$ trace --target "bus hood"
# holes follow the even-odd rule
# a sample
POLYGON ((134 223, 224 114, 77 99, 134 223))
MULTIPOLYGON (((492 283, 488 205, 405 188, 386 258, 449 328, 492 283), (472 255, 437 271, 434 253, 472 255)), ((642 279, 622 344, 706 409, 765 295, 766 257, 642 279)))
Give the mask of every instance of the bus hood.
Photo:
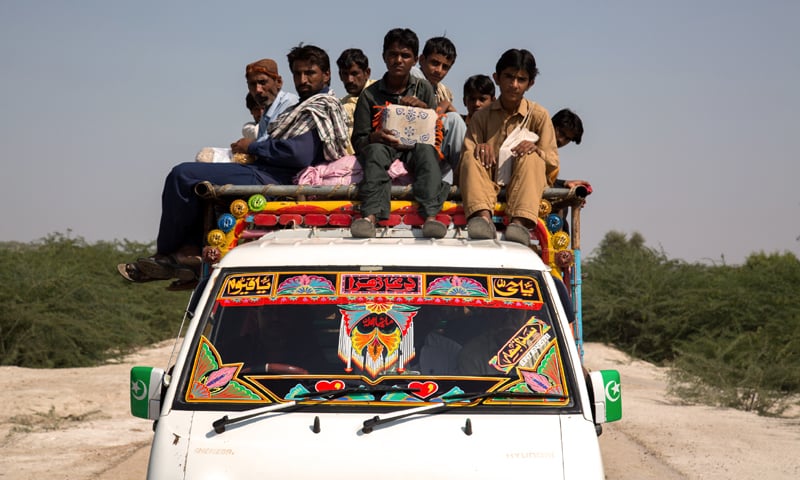
MULTIPOLYGON (((228 426, 223 434, 216 434, 211 424, 225 414, 218 412, 173 412, 161 418, 153 447, 148 478, 224 479, 257 478, 305 478, 348 479, 361 476, 391 480, 458 478, 462 479, 515 478, 525 471, 535 478, 602 478, 602 467, 593 425, 582 417, 570 415, 452 414, 417 415, 378 426, 369 434, 362 432, 363 421, 373 417, 371 413, 273 413, 228 426), (565 462, 570 473, 565 477, 565 462), (579 440, 590 438, 594 443, 579 440)), ((246 414, 228 412, 230 418, 246 414)))

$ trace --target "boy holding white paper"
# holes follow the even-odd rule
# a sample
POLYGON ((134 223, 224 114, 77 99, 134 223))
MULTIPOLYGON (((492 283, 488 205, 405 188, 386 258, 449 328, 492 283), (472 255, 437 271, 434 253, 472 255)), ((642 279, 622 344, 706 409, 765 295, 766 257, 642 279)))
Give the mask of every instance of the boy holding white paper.
POLYGON ((465 212, 468 218, 468 236, 473 239, 485 239, 496 238, 492 215, 501 185, 506 187, 506 214, 511 220, 505 231, 505 239, 528 245, 530 240, 530 229, 536 225, 543 191, 555 181, 559 168, 559 161, 554 130, 549 114, 545 108, 523 97, 532 86, 538 72, 533 54, 525 49, 510 49, 501 56, 497 63, 493 77, 500 90, 500 97, 488 106, 477 111, 470 120, 461 155, 459 185, 465 212))
POLYGON ((395 159, 400 159, 408 172, 413 173, 413 195, 419 206, 419 215, 426 219, 422 229, 423 236, 440 239, 446 235, 447 226, 435 219, 449 192, 450 184, 443 182, 439 162, 439 153, 435 145, 420 142, 409 144, 401 141, 402 132, 387 130, 375 115, 389 104, 434 110, 436 105, 433 89, 427 81, 412 76, 409 72, 418 59, 419 41, 415 33, 409 29, 397 28, 388 32, 384 38, 382 57, 388 70, 381 79, 363 90, 359 97, 354 114, 353 132, 351 140, 358 159, 364 170, 364 178, 359 186, 360 212, 362 217, 351 224, 351 233, 354 237, 365 238, 375 236, 377 222, 389 218, 390 210, 391 179, 387 171, 395 159))

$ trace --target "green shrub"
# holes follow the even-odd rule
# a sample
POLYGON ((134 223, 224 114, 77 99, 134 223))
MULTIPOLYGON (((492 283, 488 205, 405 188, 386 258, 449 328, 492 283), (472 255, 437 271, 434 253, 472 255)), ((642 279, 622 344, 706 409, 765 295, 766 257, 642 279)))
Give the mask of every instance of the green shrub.
POLYGON ((609 232, 593 255, 584 263, 583 304, 584 332, 587 340, 610 343, 639 358, 673 367, 674 392, 691 401, 702 399, 707 403, 757 411, 763 414, 778 413, 787 406, 787 398, 800 391, 800 262, 793 254, 752 254, 742 266, 690 264, 669 259, 661 252, 645 246, 643 238, 638 233, 628 237, 620 232, 609 232))
POLYGON ((136 285, 124 281, 115 270, 118 263, 145 255, 153 245, 126 242, 100 242, 90 246, 83 239, 61 234, 54 234, 30 244, 0 243, 0 364, 50 368, 94 365, 111 357, 123 354, 134 348, 167 338, 177 333, 189 295, 165 291, 164 282, 136 285))

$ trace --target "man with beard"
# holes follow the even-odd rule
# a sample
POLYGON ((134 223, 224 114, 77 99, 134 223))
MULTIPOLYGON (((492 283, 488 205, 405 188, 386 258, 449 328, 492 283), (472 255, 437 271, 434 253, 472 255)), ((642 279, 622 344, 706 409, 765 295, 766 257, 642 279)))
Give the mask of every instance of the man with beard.
POLYGON ((194 192, 195 185, 206 180, 214 184, 254 185, 271 184, 289 184, 299 171, 312 164, 333 160, 345 155, 348 143, 346 123, 342 106, 329 89, 330 77, 329 56, 317 46, 307 45, 293 48, 287 56, 301 104, 297 104, 293 96, 282 91, 282 81, 274 61, 267 59, 252 63, 245 69, 250 94, 269 105, 259 125, 259 138, 254 141, 243 138, 230 145, 234 153, 247 153, 256 159, 251 164, 186 162, 174 167, 166 179, 162 196, 162 214, 157 240, 157 253, 153 256, 118 265, 118 271, 126 279, 134 283, 177 278, 168 289, 187 289, 196 286, 201 262, 200 255, 204 241, 202 201, 194 192))
POLYGON ((353 116, 359 96, 363 89, 371 85, 375 80, 369 78, 371 74, 368 59, 361 49, 351 48, 343 51, 337 60, 337 64, 339 73, 339 77, 348 95, 341 98, 341 102, 347 115, 349 131, 352 135, 353 120, 353 116))

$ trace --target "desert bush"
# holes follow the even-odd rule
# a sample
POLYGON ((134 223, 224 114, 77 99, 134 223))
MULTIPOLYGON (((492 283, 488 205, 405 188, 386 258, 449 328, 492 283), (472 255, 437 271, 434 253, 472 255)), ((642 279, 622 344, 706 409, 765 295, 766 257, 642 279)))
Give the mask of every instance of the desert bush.
POLYGON ((628 236, 618 232, 609 232, 584 266, 586 277, 583 282, 584 330, 587 339, 610 343, 638 358, 673 367, 674 393, 681 395, 688 401, 700 401, 768 414, 779 412, 788 405, 787 398, 800 392, 800 280, 800 261, 792 254, 753 254, 740 266, 694 264, 668 259, 663 252, 647 247, 639 233, 628 236))
POLYGON ((643 237, 635 233, 629 238, 618 232, 609 232, 601 242, 595 254, 589 258, 584 267, 585 272, 583 305, 584 331, 588 339, 614 344, 632 355, 653 362, 663 362, 674 358, 674 339, 687 336, 699 327, 690 320, 696 312, 690 305, 699 303, 709 292, 707 275, 703 268, 668 259, 663 252, 645 246, 643 237))
POLYGON ((56 233, 31 244, 0 243, 0 364, 50 368, 93 365, 142 345, 166 338, 176 333, 189 295, 167 292, 163 282, 138 285, 129 284, 119 277, 115 269, 117 263, 144 255, 151 250, 152 245, 124 241, 104 242, 89 245, 82 238, 56 233))

